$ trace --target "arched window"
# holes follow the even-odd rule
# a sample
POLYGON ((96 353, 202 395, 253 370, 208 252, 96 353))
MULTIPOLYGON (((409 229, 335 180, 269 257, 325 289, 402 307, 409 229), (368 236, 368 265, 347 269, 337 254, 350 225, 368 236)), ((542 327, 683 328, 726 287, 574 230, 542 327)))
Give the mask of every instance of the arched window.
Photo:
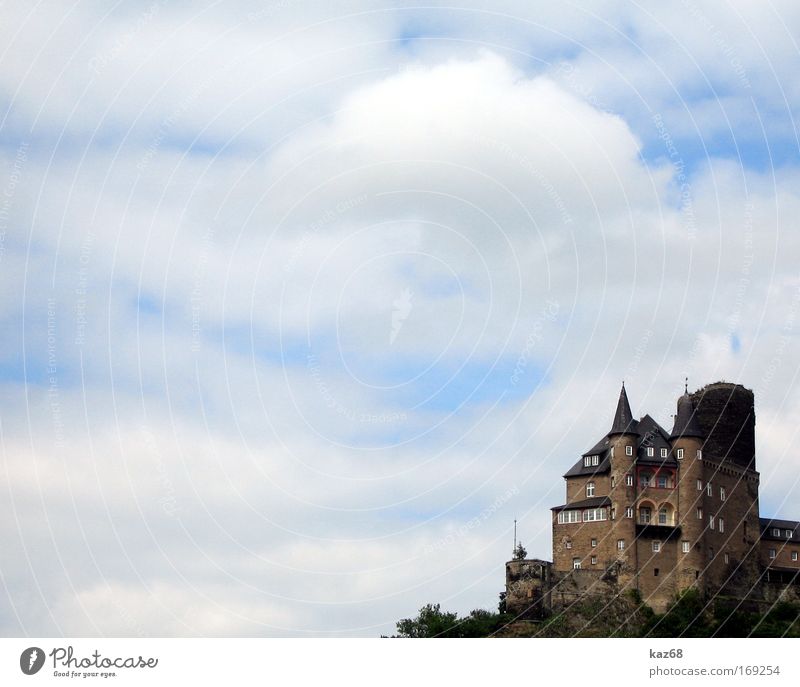
POLYGON ((641 524, 649 524, 651 520, 652 513, 651 508, 646 506, 639 507, 639 520, 641 524))

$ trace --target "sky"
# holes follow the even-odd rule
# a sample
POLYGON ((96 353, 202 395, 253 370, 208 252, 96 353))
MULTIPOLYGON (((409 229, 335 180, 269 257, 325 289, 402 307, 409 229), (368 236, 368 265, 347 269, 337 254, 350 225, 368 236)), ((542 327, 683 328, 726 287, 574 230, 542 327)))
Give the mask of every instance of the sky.
POLYGON ((649 413, 669 430, 678 394, 722 379, 755 391, 761 515, 800 519, 798 467, 800 256, 799 4, 789 1, 640 3, 605 0, 590 4, 513 1, 401 4, 376 1, 154 2, 2 2, 0 9, 0 636, 379 636, 429 602, 457 612, 496 607, 516 529, 530 557, 550 558, 550 507, 563 503, 563 473, 609 429, 622 379, 637 417, 649 413))

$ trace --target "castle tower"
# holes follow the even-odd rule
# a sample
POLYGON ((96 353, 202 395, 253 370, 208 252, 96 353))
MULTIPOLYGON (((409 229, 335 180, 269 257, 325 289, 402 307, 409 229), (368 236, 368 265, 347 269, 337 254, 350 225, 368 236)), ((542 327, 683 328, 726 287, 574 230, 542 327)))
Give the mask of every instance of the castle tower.
POLYGON ((639 436, 638 422, 634 419, 623 382, 611 429, 607 435, 611 453, 610 466, 611 495, 614 518, 611 544, 614 548, 615 558, 619 563, 619 580, 624 585, 635 585, 635 571, 637 571, 635 518, 629 516, 629 509, 634 507, 636 497, 635 476, 635 466, 639 436))
POLYGON ((678 588, 697 587, 703 589, 703 573, 708 563, 705 536, 707 518, 711 510, 707 505, 706 479, 702 456, 705 434, 700 426, 694 403, 687 390, 677 401, 677 410, 670 439, 673 454, 678 464, 678 522, 681 528, 680 545, 677 551, 677 562, 676 569, 678 588))

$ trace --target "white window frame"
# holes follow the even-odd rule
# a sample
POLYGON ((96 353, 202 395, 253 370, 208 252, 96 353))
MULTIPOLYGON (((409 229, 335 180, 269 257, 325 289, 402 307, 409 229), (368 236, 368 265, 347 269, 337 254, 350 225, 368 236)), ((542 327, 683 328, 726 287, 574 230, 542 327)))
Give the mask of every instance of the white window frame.
POLYGON ((676 452, 676 458, 679 460, 683 459, 684 455, 684 449, 682 448, 678 448, 676 452))
POLYGON ((653 540, 652 545, 652 551, 655 553, 659 553, 661 550, 661 541, 657 540, 653 540))
POLYGON ((669 488, 670 482, 669 476, 665 474, 659 474, 656 478, 656 487, 665 489, 669 488), (662 479, 665 484, 662 488, 661 484, 662 479))
POLYGON ((697 506, 696 511, 696 518, 700 520, 704 519, 703 518, 703 509, 697 506))
POLYGON ((626 486, 634 486, 634 478, 633 474, 627 474, 626 477, 626 486))
POLYGON ((584 510, 583 515, 583 521, 586 522, 604 521, 607 520, 607 514, 605 508, 597 508, 593 509, 588 509, 584 510))
POLYGON ((709 481, 706 486, 706 492, 708 496, 713 496, 713 486, 711 482, 709 481))
POLYGON ((618 539, 617 542, 617 550, 620 551, 624 551, 625 549, 625 540, 623 539, 618 539))
POLYGON ((591 481, 586 484, 586 494, 587 498, 589 497, 593 497, 595 492, 595 482, 591 481))
POLYGON ((690 552, 690 543, 688 540, 684 540, 683 542, 682 540, 682 551, 684 554, 690 552))
POLYGON ((591 556, 590 562, 592 566, 597 564, 597 556, 591 556))
POLYGON ((730 562, 730 558, 728 553, 726 552, 724 555, 724 563, 727 564, 730 562))
POLYGON ((712 514, 710 515, 709 516, 709 528, 712 530, 716 529, 715 528, 715 518, 713 514, 712 514))
POLYGON ((726 491, 724 487, 720 487, 720 499, 721 501, 725 501, 726 499, 726 491))
POLYGON ((585 456, 584 459, 584 467, 588 467, 591 466, 591 456, 585 456))
POLYGON ((630 506, 629 506, 627 507, 626 508, 626 518, 633 518, 634 516, 634 508, 630 506))
POLYGON ((591 541, 591 547, 593 548, 597 547, 597 540, 596 538, 592 538, 591 541))
POLYGON ((594 455, 592 456, 591 457, 591 465, 594 466, 598 466, 599 464, 599 455, 594 455))
POLYGON ((798 561, 798 552, 796 551, 792 551, 791 554, 791 560, 794 561, 798 561))
POLYGON ((786 529, 785 532, 785 536, 788 538, 793 538, 793 531, 789 529, 786 529))
POLYGON ((568 510, 566 509, 558 512, 557 520, 559 524, 572 524, 581 522, 581 511, 576 509, 572 509, 568 510))
POLYGON ((648 457, 653 457, 654 455, 654 447, 647 447, 646 451, 648 457))
POLYGON ((572 548, 572 541, 569 539, 565 541, 565 549, 567 550, 571 550, 572 548))
POLYGON ((573 570, 577 570, 581 569, 581 559, 576 557, 577 558, 573 558, 573 570))
POLYGON ((639 506, 639 524, 650 524, 652 517, 652 508, 645 506, 639 506))
POLYGON ((718 530, 720 533, 724 533, 724 522, 725 524, 724 518, 720 517, 718 519, 718 530))
POLYGON ((659 525, 669 525, 669 514, 667 508, 659 508, 657 518, 659 525), (663 523, 662 520, 662 515, 663 517, 663 523))
POLYGON ((697 449, 696 452, 696 456, 697 460, 702 460, 702 451, 701 449, 697 449))
POLYGON ((776 549, 772 548, 771 547, 768 551, 769 558, 773 561, 776 557, 776 549))
POLYGON ((661 457, 664 458, 668 457, 668 449, 666 448, 661 448, 660 453, 661 457))
POLYGON ((773 536, 780 536, 780 529, 778 528, 773 528, 772 532, 773 534, 773 536))
POLYGON ((632 456, 633 454, 633 447, 630 445, 626 445, 626 456, 632 456))
POLYGON ((696 481, 696 485, 697 491, 702 491, 703 489, 703 485, 702 480, 698 479, 696 481))

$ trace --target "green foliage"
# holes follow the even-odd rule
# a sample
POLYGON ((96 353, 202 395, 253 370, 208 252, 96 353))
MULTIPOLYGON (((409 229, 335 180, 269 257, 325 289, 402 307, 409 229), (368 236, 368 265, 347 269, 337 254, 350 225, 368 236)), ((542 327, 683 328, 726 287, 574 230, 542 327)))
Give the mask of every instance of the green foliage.
POLYGON ((513 551, 513 560, 524 560, 527 555, 527 551, 524 547, 521 542, 516 545, 513 551))
POLYGON ((505 625, 512 618, 504 614, 481 609, 475 609, 466 616, 460 619, 456 613, 443 612, 438 604, 429 604, 420 609, 418 616, 412 619, 404 619, 397 622, 397 637, 406 638, 448 638, 487 637, 505 625))

